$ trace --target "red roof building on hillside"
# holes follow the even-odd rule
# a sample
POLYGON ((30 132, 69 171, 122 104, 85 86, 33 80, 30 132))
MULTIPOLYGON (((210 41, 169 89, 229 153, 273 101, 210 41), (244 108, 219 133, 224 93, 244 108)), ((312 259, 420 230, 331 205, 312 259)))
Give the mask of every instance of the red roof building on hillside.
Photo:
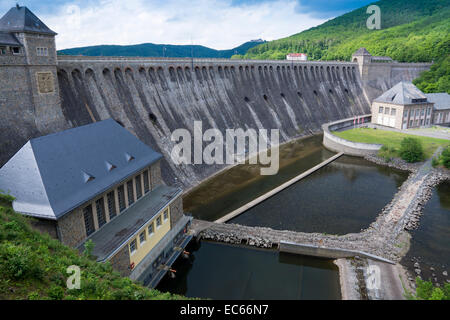
POLYGON ((292 60, 307 61, 307 54, 301 53, 289 53, 291 54, 287 54, 286 57, 287 60, 292 60))

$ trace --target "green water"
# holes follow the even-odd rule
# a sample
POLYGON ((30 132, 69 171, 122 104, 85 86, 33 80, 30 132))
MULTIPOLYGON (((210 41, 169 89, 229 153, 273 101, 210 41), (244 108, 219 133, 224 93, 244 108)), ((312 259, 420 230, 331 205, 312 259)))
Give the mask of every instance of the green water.
POLYGON ((338 269, 331 260, 327 260, 281 253, 274 250, 260 250, 202 241, 200 244, 194 243, 190 245, 188 249, 191 253, 189 259, 179 258, 173 267, 177 271, 174 279, 166 275, 157 288, 158 290, 181 294, 190 297, 218 299, 281 299, 285 300, 302 299, 341 299, 338 269))

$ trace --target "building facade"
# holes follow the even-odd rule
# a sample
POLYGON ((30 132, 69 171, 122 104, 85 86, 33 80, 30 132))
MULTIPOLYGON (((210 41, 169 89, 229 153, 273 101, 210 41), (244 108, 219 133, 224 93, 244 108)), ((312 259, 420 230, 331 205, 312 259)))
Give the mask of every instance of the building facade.
POLYGON ((307 61, 307 54, 301 53, 291 53, 286 55, 286 60, 303 61, 307 61))
POLYGON ((0 169, 0 189, 8 192, 16 198, 12 205, 16 212, 37 218, 34 224, 35 228, 48 232, 65 244, 83 251, 87 242, 91 241, 94 245, 92 253, 99 262, 110 261, 113 267, 123 275, 155 286, 182 251, 191 238, 187 233, 191 218, 184 215, 181 196, 182 190, 165 185, 161 179, 160 162, 162 156, 143 143, 113 120, 110 119, 30 140, 0 169))
POLYGON ((410 82, 399 82, 399 83, 381 95, 372 102, 372 123, 395 128, 400 130, 404 129, 424 127, 430 126, 434 124, 445 124, 450 123, 450 102, 449 95, 445 93, 441 94, 425 94, 422 92, 410 82))

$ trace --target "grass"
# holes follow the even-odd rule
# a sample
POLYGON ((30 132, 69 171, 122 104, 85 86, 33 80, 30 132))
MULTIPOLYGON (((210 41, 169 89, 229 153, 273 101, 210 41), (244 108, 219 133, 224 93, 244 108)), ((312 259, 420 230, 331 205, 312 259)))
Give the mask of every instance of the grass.
POLYGON ((31 228, 30 223, 31 219, 15 212, 11 207, 12 197, 0 193, 0 300, 22 299, 59 300, 63 299, 76 300, 92 299, 135 300, 151 299, 156 300, 164 300, 185 299, 185 297, 168 293, 162 293, 156 290, 151 290, 122 276, 117 272, 113 270, 109 263, 98 263, 74 249, 64 245, 57 240, 52 238, 47 234, 43 234, 31 228), (67 266, 76 265, 81 268, 81 289, 68 289, 66 283, 70 274, 67 274, 67 266))
POLYGON ((394 156, 398 157, 398 151, 400 148, 401 141, 406 137, 413 137, 417 139, 421 142, 426 158, 430 158, 438 147, 441 146, 446 147, 450 145, 450 140, 441 139, 421 136, 413 135, 398 132, 369 128, 357 128, 339 132, 333 132, 334 135, 350 141, 357 142, 377 144, 381 144, 385 146, 381 152, 386 152, 394 156))

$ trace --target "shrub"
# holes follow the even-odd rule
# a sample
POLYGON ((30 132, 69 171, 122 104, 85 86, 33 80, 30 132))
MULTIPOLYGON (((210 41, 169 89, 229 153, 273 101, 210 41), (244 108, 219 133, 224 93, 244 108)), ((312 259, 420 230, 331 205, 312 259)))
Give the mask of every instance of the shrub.
POLYGON ((423 148, 420 141, 418 139, 410 137, 405 137, 401 142, 400 151, 400 155, 402 159, 410 163, 421 161, 424 159, 424 153, 423 148))
POLYGON ((418 276, 416 279, 416 293, 406 295, 408 299, 421 300, 450 300, 450 283, 446 283, 443 288, 438 287, 434 287, 431 281, 427 281, 420 279, 418 276))
POLYGON ((25 278, 29 276, 40 277, 42 276, 42 271, 40 268, 38 263, 36 263, 36 259, 35 254, 31 251, 29 247, 19 245, 15 245, 9 242, 5 242, 0 245, 0 270, 2 271, 2 275, 11 278, 16 279, 25 278))
POLYGON ((450 168, 450 147, 447 147, 442 153, 441 155, 442 163, 446 168, 450 168))

